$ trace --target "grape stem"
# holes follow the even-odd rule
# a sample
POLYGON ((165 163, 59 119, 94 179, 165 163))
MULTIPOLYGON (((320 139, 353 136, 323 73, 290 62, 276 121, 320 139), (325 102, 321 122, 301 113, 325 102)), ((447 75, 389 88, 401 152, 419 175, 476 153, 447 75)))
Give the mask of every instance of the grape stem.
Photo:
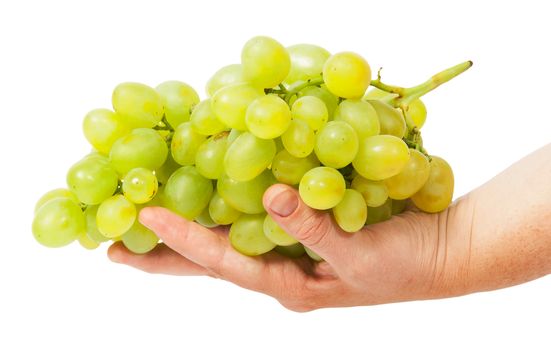
POLYGON ((294 95, 298 94, 299 92, 307 87, 312 86, 318 86, 323 85, 324 81, 322 76, 310 79, 296 86, 289 90, 286 90, 285 97, 284 95, 284 100, 288 103, 294 95))

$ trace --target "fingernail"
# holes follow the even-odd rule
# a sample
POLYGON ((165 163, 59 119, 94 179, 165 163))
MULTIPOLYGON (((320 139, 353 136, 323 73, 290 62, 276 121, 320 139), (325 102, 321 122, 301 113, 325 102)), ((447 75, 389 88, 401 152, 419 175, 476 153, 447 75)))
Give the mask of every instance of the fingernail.
POLYGON ((270 209, 279 216, 283 217, 287 217, 295 211, 298 206, 298 199, 296 195, 293 191, 286 189, 282 189, 280 193, 276 194, 271 200, 269 204, 270 209))

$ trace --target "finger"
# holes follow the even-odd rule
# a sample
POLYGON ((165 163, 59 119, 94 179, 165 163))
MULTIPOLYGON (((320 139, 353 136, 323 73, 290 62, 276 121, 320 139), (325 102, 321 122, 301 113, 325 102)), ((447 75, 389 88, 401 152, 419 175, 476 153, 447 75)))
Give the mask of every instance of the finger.
POLYGON ((150 273, 156 273, 183 276, 193 276, 208 275, 209 272, 203 267, 192 262, 168 247, 164 244, 160 244, 151 251, 145 254, 136 254, 130 251, 120 242, 116 242, 108 248, 108 257, 114 262, 128 265, 137 269, 150 273))

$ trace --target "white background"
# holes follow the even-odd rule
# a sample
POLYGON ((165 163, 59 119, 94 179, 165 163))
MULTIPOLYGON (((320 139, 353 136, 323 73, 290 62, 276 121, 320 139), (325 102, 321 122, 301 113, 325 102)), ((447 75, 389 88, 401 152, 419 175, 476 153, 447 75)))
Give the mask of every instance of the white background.
POLYGON ((84 114, 94 107, 109 107, 112 88, 121 81, 140 81, 154 86, 168 78, 188 82, 204 95, 204 83, 218 67, 238 61, 242 44, 256 34, 270 35, 286 45, 304 42, 320 44, 332 52, 351 49, 365 56, 374 70, 383 65, 383 81, 403 85, 414 85, 441 69, 471 58, 475 62, 473 69, 424 98, 430 113, 423 133, 427 149, 448 159, 456 171, 456 197, 470 191, 526 154, 551 141, 549 82, 551 77, 549 42, 551 27, 544 1, 433 1, 255 1, 4 1, 0 2, 0 154, 2 194, 1 206, 0 293, 0 349, 193 349, 216 348, 309 349, 404 348, 447 349, 550 348, 551 280, 549 276, 518 287, 452 299, 344 309, 331 309, 302 314, 287 311, 271 298, 241 289, 225 282, 198 277, 184 278, 150 275, 107 261, 104 247, 89 253, 76 244, 62 249, 47 249, 34 242, 30 229, 34 202, 44 191, 64 185, 65 170, 89 150, 80 128, 84 114))

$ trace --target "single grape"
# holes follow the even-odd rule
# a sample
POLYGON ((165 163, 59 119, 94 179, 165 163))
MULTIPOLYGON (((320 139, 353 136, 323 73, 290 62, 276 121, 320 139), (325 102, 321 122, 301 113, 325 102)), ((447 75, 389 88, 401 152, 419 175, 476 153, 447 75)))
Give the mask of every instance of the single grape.
POLYGON ((297 99, 292 105, 291 111, 293 119, 300 119, 306 122, 311 129, 315 131, 323 127, 328 120, 328 112, 327 108, 325 104, 322 100, 317 97, 313 96, 305 96, 297 99))
POLYGON ((207 83, 206 87, 206 91, 208 96, 212 96, 219 90, 224 87, 235 84, 246 82, 243 78, 242 68, 241 64, 231 64, 221 68, 211 77, 207 83))
POLYGON ((327 59, 323 69, 323 79, 329 91, 335 95, 344 98, 359 98, 363 96, 371 81, 371 70, 369 65, 365 59, 356 53, 350 52, 342 52, 333 55, 327 59))
POLYGON ((79 205, 69 198, 56 198, 47 202, 39 208, 35 215, 32 225, 32 231, 35 238, 38 242, 45 246, 54 248, 68 245, 76 239, 82 234, 86 232, 86 224, 84 215, 79 205))
POLYGON ((200 145, 196 152, 195 165, 198 172, 203 176, 209 179, 219 179, 224 173, 224 158, 228 145, 227 138, 228 140, 228 133, 224 132, 217 135, 212 136, 200 145))
POLYGON ((155 88, 160 97, 164 110, 164 114, 166 119, 173 129, 175 129, 182 123, 189 121, 191 112, 195 105, 199 103, 200 99, 196 91, 188 84, 178 81, 167 81, 160 84, 155 88))
POLYGON ((387 92, 374 87, 373 87, 367 91, 363 98, 365 100, 377 100, 382 101, 388 103, 396 97, 400 96, 397 94, 387 92))
POLYGON ((104 154, 108 154, 114 142, 121 137, 127 134, 130 130, 129 126, 122 119, 118 114, 107 109, 94 109, 85 116, 83 123, 83 132, 87 140, 95 149, 104 154))
POLYGON ((152 250, 156 247, 159 240, 158 236, 152 231, 146 227, 141 224, 137 219, 130 229, 123 235, 121 240, 126 248, 132 252, 136 254, 144 254, 152 250))
POLYGON ((409 150, 407 146, 401 139, 391 135, 376 135, 365 139, 360 143, 358 152, 353 162, 354 169, 362 176, 371 180, 382 180, 393 176, 399 173, 406 165, 410 157, 409 150))
POLYGON ((212 110, 211 101, 209 98, 200 102, 194 109, 192 113, 190 118, 191 124, 193 131, 199 134, 207 136, 217 134, 227 129, 227 128, 216 116, 212 110))
POLYGON ((168 148, 165 141, 156 130, 144 128, 137 128, 127 135, 121 138, 114 143, 110 153, 110 161, 112 165, 119 174, 123 175, 132 169, 140 167, 155 170, 161 167, 167 158, 168 152, 168 148))
POLYGON ((347 232, 357 232, 363 227, 367 219, 367 212, 368 212, 366 203, 362 195, 357 191, 353 189, 346 189, 343 199, 332 209, 333 215, 337 223, 341 229, 347 232))
POLYGON ((174 160, 181 165, 194 165, 197 151, 200 146, 207 139, 206 135, 202 135, 194 131, 190 122, 181 123, 174 132, 171 143, 171 153, 174 160))
POLYGON ((208 206, 206 207, 199 216, 198 215, 195 219, 196 222, 204 227, 211 228, 218 226, 218 224, 214 221, 210 215, 208 206))
POLYGON ((209 204, 209 214, 212 220, 216 223, 220 225, 227 225, 233 223, 242 213, 235 209, 226 202, 223 197, 218 194, 218 192, 215 192, 212 197, 209 204))
POLYGON ((99 205, 96 216, 96 220, 97 228, 103 236, 110 238, 116 237, 122 235, 130 229, 136 220, 136 209, 135 205, 122 195, 118 194, 104 201, 99 205))
POLYGON ((307 255, 313 260, 317 262, 320 262, 325 260, 322 258, 316 253, 310 249, 308 247, 304 246, 304 249, 307 255))
POLYGON ((385 135, 392 135, 402 139, 405 136, 407 129, 405 121, 401 111, 395 108, 384 102, 376 100, 370 100, 369 103, 373 106, 377 113, 379 119, 380 125, 380 134, 385 135))
POLYGON ((287 129, 291 121, 291 112, 286 102, 277 96, 273 95, 266 95, 258 98, 251 103, 248 108, 246 114, 246 124, 249 131, 254 135, 263 139, 273 139, 282 135, 287 129))
POLYGON ((77 239, 80 245, 84 248, 88 250, 92 250, 98 248, 100 245, 100 243, 93 240, 85 233, 87 232, 84 232, 79 235, 77 239))
MULTIPOLYGON (((329 92, 324 84, 320 87, 314 86, 310 86, 303 89, 297 94, 298 98, 306 96, 310 96, 317 97, 325 103, 328 113, 328 120, 331 120, 335 110, 339 104, 338 97, 329 92)), ((293 103, 295 101, 291 100, 293 103)))
POLYGON ((390 219, 392 215, 392 199, 388 198, 386 202, 382 205, 377 207, 368 207, 368 213, 367 217, 366 224, 375 224, 390 219))
POLYGON ((271 169, 274 176, 278 182, 293 185, 298 184, 305 173, 311 169, 319 166, 320 162, 313 153, 308 156, 303 158, 298 158, 291 155, 287 150, 284 149, 277 153, 272 162, 271 169))
POLYGON ((88 206, 84 212, 85 217, 86 221, 86 233, 91 240, 100 243, 105 242, 109 240, 109 238, 104 236, 97 228, 97 223, 96 219, 97 215, 98 205, 88 206))
POLYGON ((430 173, 430 167, 428 159, 420 152, 414 149, 410 149, 410 159, 400 173, 385 180, 385 184, 388 190, 389 197, 393 199, 400 200, 407 199, 417 192, 425 183, 429 177, 430 173))
POLYGON ((164 188, 164 202, 167 208, 175 212, 189 220, 195 219, 205 208, 209 203, 213 190, 212 181, 200 175, 194 166, 184 166, 172 174, 164 188))
POLYGON ((76 196, 80 202, 89 205, 95 205, 110 197, 116 191, 118 184, 118 176, 116 172, 105 157, 94 156, 85 158, 73 165, 69 170, 67 174, 67 183, 69 188, 76 196))
POLYGON ((166 160, 162 166, 156 170, 154 172, 157 179, 160 184, 163 185, 167 182, 172 173, 181 167, 179 164, 175 162, 170 152, 169 151, 166 160))
POLYGON ((242 131, 235 129, 231 129, 228 135, 228 146, 240 136, 244 131, 242 131))
POLYGON ((133 127, 140 128, 150 128, 158 124, 162 119, 164 110, 161 98, 157 92, 152 88, 146 85, 139 83, 128 82, 119 84, 114 90, 112 96, 112 102, 115 112, 121 116, 125 122, 133 127))
POLYGON ((243 69, 243 77, 254 85, 263 88, 268 88, 273 87, 279 84, 285 79, 289 72, 290 68, 290 56, 286 49, 278 42, 271 38, 263 36, 258 36, 249 40, 244 46, 241 53, 241 62, 243 69))
POLYGON ((292 155, 299 158, 304 158, 311 154, 314 148, 316 138, 314 132, 305 121, 297 119, 291 121, 289 126, 285 133, 281 136, 281 140, 285 149, 292 155))
POLYGON ((424 124, 426 120, 427 112, 426 107, 423 102, 419 99, 415 99, 409 104, 408 109, 406 113, 411 119, 415 126, 420 129, 424 124))
POLYGON ((276 183, 276 182, 270 170, 265 170, 264 172, 250 181, 240 182, 232 179, 225 175, 220 178, 217 183, 217 189, 220 196, 232 207, 241 212, 248 214, 257 214, 265 211, 262 201, 263 195, 267 188, 276 183))
POLYGON ((301 243, 297 243, 292 245, 286 246, 276 246, 274 249, 276 252, 284 256, 291 258, 298 258, 304 255, 305 251, 304 247, 301 243))
POLYGON ((343 121, 331 121, 321 128, 317 133, 315 146, 314 150, 316 155, 320 162, 326 166, 337 168, 341 168, 351 163, 354 159, 358 151, 358 138, 354 129, 347 123, 343 121))
POLYGON ((158 188, 158 182, 156 177, 151 170, 144 168, 134 168, 127 173, 123 179, 122 188, 124 196, 134 203, 139 204, 148 202, 156 195, 158 188))
POLYGON ((275 144, 273 140, 269 140, 261 139, 248 132, 244 132, 232 143, 229 145, 224 158, 224 168, 227 175, 231 178, 238 181, 248 181, 254 178, 260 174, 270 165, 275 154, 275 144))
POLYGON ((81 204, 80 203, 78 199, 73 192, 72 192, 67 189, 63 188, 59 188, 47 192, 41 197, 40 198, 35 205, 34 210, 35 214, 37 212, 40 207, 51 200, 59 198, 68 198, 72 200, 77 204, 81 204))
POLYGON ((287 246, 292 245, 298 243, 298 241, 281 228, 273 219, 270 215, 266 215, 263 225, 263 231, 266 238, 275 244, 281 246, 287 246))
POLYGON ((330 56, 329 52, 323 48, 315 45, 307 44, 297 44, 287 48, 290 58, 291 65, 290 66, 290 70, 284 82, 289 85, 299 81, 306 81, 313 78, 321 76, 324 64, 330 56))
POLYGON ((366 203, 370 207, 376 207, 380 206, 384 204, 388 198, 388 191, 384 181, 374 181, 366 179, 359 175, 357 175, 353 180, 351 184, 351 188, 361 193, 366 203))
POLYGON ((380 125, 377 113, 373 106, 367 102, 362 100, 346 100, 341 102, 335 111, 334 118, 335 121, 343 121, 349 124, 356 132, 360 140, 370 136, 378 135, 380 131, 380 125))
POLYGON ((273 249, 276 245, 267 238, 266 237, 263 232, 264 214, 248 215, 245 214, 240 216, 231 226, 229 233, 229 239, 233 248, 244 255, 254 256, 263 254, 273 249))
POLYGON ((264 93, 261 89, 254 87, 248 83, 240 83, 242 84, 229 85, 217 91, 212 98, 211 103, 212 110, 222 124, 234 129, 243 130, 248 130, 245 121, 246 112, 249 105, 257 98, 264 95, 264 93))
POLYGON ((442 158, 435 156, 431 156, 432 159, 430 163, 430 173, 429 177, 422 188, 410 198, 416 207, 426 212, 433 213, 439 212, 447 208, 451 202, 453 197, 454 183, 454 177, 453 172, 449 164, 442 158))
POLYGON ((307 205, 313 208, 322 210, 332 208, 338 204, 344 197, 346 186, 343 176, 335 169, 328 167, 318 167, 310 170, 304 175, 299 184, 299 192, 302 199, 307 205))

